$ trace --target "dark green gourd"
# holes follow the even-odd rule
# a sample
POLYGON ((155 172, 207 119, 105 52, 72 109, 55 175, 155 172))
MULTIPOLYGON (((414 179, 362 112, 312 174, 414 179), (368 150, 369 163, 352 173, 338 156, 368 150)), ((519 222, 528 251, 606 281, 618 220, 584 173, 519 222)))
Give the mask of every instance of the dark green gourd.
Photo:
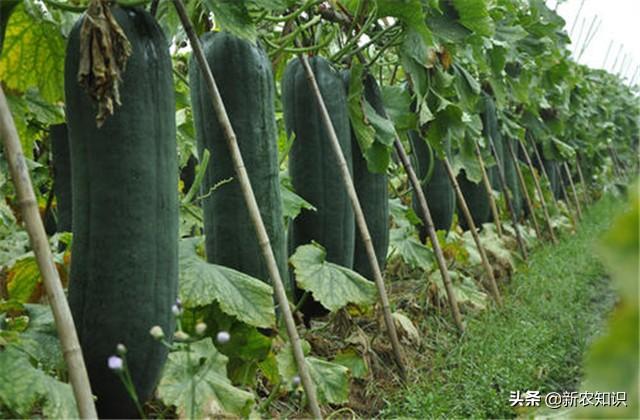
MULTIPOLYGON (((296 247, 315 241, 324 246, 327 252, 327 260, 348 268, 352 268, 355 242, 355 223, 352 208, 340 175, 338 164, 322 121, 319 108, 300 61, 296 58, 287 64, 282 81, 282 102, 286 129, 289 136, 295 133, 295 139, 289 153, 289 171, 294 191, 317 208, 316 212, 305 210, 292 222, 289 234, 289 246, 291 253, 296 247)), ((339 74, 325 58, 315 56, 309 60, 330 116, 344 155, 351 172, 352 152, 350 130, 346 97, 342 80, 339 74)), ((303 308, 303 312, 307 317, 323 313, 323 307, 309 298, 303 308)), ((298 289, 296 293, 298 299, 301 294, 298 289)))
MULTIPOLYGON (((489 201, 486 190, 482 181, 475 183, 471 181, 467 178, 466 173, 463 168, 457 177, 458 182, 463 195, 472 217, 473 221, 477 228, 480 228, 483 223, 488 223, 491 219, 491 211, 489 201)), ((460 225, 465 231, 469 229, 466 219, 460 207, 460 203, 458 203, 457 212, 460 225)), ((490 178, 494 175, 491 173, 490 178)))
MULTIPOLYGON (((277 144, 277 132, 274 107, 275 90, 271 64, 265 52, 259 47, 226 32, 206 34, 202 39, 205 55, 218 85, 222 99, 234 130, 260 211, 283 279, 287 279, 287 260, 284 223, 279 181, 279 168, 277 144)), ((212 155, 202 186, 205 194, 218 183, 232 177, 232 182, 220 185, 203 202, 207 258, 210 262, 230 267, 267 282, 271 282, 243 196, 223 132, 214 111, 210 95, 196 61, 192 57, 189 73, 192 107, 200 156, 206 148, 212 155)))
POLYGON ((70 232, 72 227, 72 199, 70 149, 69 146, 68 132, 66 124, 58 124, 50 127, 50 133, 51 147, 53 159, 54 183, 54 191, 56 199, 57 227, 57 231, 65 231, 70 232))
MULTIPOLYGON (((435 156, 435 152, 430 151, 430 147, 422 137, 416 131, 409 131, 409 138, 411 143, 414 168, 418 177, 421 182, 423 191, 425 195, 433 221, 435 229, 448 231, 451 227, 455 211, 456 201, 454 190, 445 168, 443 161, 435 156), (433 162, 431 158, 435 158, 433 162)), ((423 223, 420 227, 420 237, 423 242, 426 240, 427 232, 424 219, 423 223)), ((421 212, 418 206, 418 201, 414 193, 413 202, 413 207, 416 213, 421 217, 421 212)), ((446 143, 445 150, 448 156, 451 154, 451 148, 450 143, 446 143)))
MULTIPOLYGON (((362 153, 354 132, 351 129, 353 164, 353 180, 371 237, 378 263, 380 268, 384 269, 389 243, 389 218, 388 195, 388 180, 386 172, 376 173, 369 171, 366 160, 362 153)), ((364 243, 356 229, 353 269, 369 280, 373 280, 373 275, 364 243)), ((377 113, 382 116, 386 115, 378 82, 368 73, 363 80, 364 90, 364 97, 377 113)), ((350 71, 343 71, 342 75, 348 96, 350 71)))
POLYGON ((107 361, 120 342, 127 347, 127 363, 139 397, 143 402, 152 396, 167 355, 167 349, 150 336, 149 329, 158 324, 169 337, 174 330, 174 317, 170 308, 176 299, 178 272, 178 177, 173 76, 167 40, 151 15, 144 10, 114 7, 113 14, 130 42, 132 50, 120 88, 121 104, 99 129, 95 122, 97 107, 77 81, 80 52, 80 19, 69 35, 65 66, 66 109, 73 173, 73 241, 69 301, 87 366, 99 416, 124 418, 136 416, 137 412, 119 377, 108 368, 107 361))
MULTIPOLYGON (((505 176, 509 190, 511 191, 513 207, 517 218, 521 216, 523 203, 514 161, 507 147, 506 140, 502 136, 498 124, 496 109, 494 100, 488 94, 483 94, 483 126, 492 139, 501 163, 502 163, 505 176)), ((498 169, 496 164, 490 170, 493 188, 498 191, 502 192, 498 169)))

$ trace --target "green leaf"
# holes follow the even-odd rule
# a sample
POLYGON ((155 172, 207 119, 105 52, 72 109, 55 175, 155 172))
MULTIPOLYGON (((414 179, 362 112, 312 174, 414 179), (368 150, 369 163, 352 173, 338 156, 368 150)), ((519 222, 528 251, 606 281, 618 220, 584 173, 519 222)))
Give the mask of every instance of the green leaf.
POLYGON ((364 96, 364 86, 363 82, 364 66, 355 60, 350 71, 349 80, 348 99, 349 115, 351 126, 361 150, 365 152, 369 149, 374 142, 376 133, 374 128, 368 122, 365 117, 365 112, 363 108, 364 96))
POLYGON ((286 186, 282 186, 281 190, 281 194, 283 206, 283 214, 286 219, 292 220, 296 218, 301 212, 304 209, 312 211, 318 210, 312 205, 294 192, 286 186))
POLYGON ((77 418, 78 414, 72 390, 70 385, 59 381, 32 366, 27 355, 13 346, 9 346, 0 350, 0 406, 6 406, 14 413, 21 417, 31 417, 33 408, 42 407, 42 414, 48 418, 77 418))
POLYGON ((37 18, 27 12, 24 4, 20 4, 14 11, 10 17, 6 32, 3 50, 0 60, 0 76, 7 88, 23 92, 35 86, 44 100, 51 103, 63 100, 63 87, 65 40, 56 24, 43 18, 37 18))
POLYGON ((390 230, 390 252, 398 254, 404 262, 413 268, 420 268, 424 270, 430 269, 434 260, 433 252, 423 244, 419 240, 415 235, 414 228, 403 227, 401 228, 394 228, 390 230))
POLYGON ((425 21, 425 14, 420 0, 377 0, 378 10, 378 17, 382 18, 388 16, 396 17, 410 28, 421 36, 423 41, 426 46, 433 46, 433 36, 425 21))
MULTIPOLYGON (((469 304, 477 309, 485 309, 488 299, 487 294, 480 290, 480 287, 469 277, 457 271, 449 271, 449 273, 452 283, 453 292, 459 304, 469 304)), ((431 278, 437 286, 438 293, 442 299, 446 298, 446 294, 440 271, 436 271, 431 278)))
MULTIPOLYGON (((349 389, 348 384, 348 368, 339 364, 330 362, 314 357, 306 357, 310 350, 309 343, 303 340, 301 342, 305 356, 305 362, 309 371, 312 380, 316 386, 318 397, 321 402, 327 402, 333 404, 341 404, 347 402, 349 389)), ((294 376, 298 375, 298 370, 289 342, 281 350, 276 357, 279 372, 285 383, 292 384, 292 380, 294 376)))
POLYGON ((206 8, 214 14, 215 22, 223 29, 239 37, 255 42, 257 35, 257 31, 246 7, 244 1, 232 0, 202 0, 206 8))
POLYGON ((216 301, 224 313, 234 316, 250 325, 264 328, 274 326, 275 322, 275 316, 273 304, 273 288, 259 280, 238 271, 225 267, 208 263, 197 255, 196 248, 201 238, 190 238, 181 240, 180 247, 180 279, 179 294, 183 304, 187 307, 204 306, 216 301))
POLYGON ((290 258, 290 262, 294 268, 297 285, 303 289, 311 291, 314 298, 331 311, 335 311, 350 303, 358 305, 372 305, 377 297, 377 291, 373 282, 369 281, 357 273, 344 267, 325 261, 326 251, 321 245, 313 244, 299 246, 290 258))
POLYGON ((411 96, 407 89, 404 89, 399 86, 383 86, 381 90, 383 102, 389 118, 394 122, 395 126, 398 131, 404 131, 416 128, 417 122, 416 114, 411 111, 411 96))
POLYGON ((245 417, 249 415, 254 404, 254 394, 233 386, 227 377, 226 366, 229 358, 217 351, 210 337, 191 344, 189 348, 170 353, 165 368, 163 376, 158 387, 158 393, 164 404, 176 406, 179 417, 186 418, 221 417, 230 415, 245 417))
POLYGON ((453 0, 454 6, 458 12, 460 17, 460 23, 477 34, 483 36, 491 37, 495 31, 494 23, 489 14, 487 7, 487 0, 453 0))
POLYGON ((376 134, 375 140, 380 142, 388 147, 392 146, 396 137, 396 132, 393 123, 388 119, 379 115, 373 107, 367 101, 363 99, 363 104, 364 114, 368 121, 374 129, 376 134))
POLYGON ((369 370, 365 359, 354 350, 352 349, 346 349, 348 350, 342 351, 335 356, 333 362, 348 368, 350 373, 353 378, 364 379, 368 374, 369 370))

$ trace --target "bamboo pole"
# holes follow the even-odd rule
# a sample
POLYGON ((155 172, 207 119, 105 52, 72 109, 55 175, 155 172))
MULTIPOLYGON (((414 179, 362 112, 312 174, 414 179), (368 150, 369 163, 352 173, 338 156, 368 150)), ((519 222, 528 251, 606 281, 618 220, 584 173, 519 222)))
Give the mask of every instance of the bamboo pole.
POLYGON ((399 157, 403 165, 418 199, 419 209, 429 237, 443 281, 454 321, 459 331, 463 332, 464 328, 455 295, 453 292, 452 284, 442 249, 439 244, 435 229, 427 201, 420 183, 403 146, 398 137, 394 141, 394 146, 399 157))
POLYGON ((456 193, 459 204, 463 213, 477 249, 480 255, 482 264, 489 281, 489 290, 498 306, 502 306, 502 301, 495 277, 483 246, 478 235, 476 226, 458 182, 449 161, 448 157, 445 156, 444 160, 443 160, 447 173, 456 193))
POLYGON ((0 136, 3 140, 6 156, 25 224, 41 275, 54 318, 63 353, 68 369, 71 386, 73 391, 80 418, 96 419, 97 417, 89 380, 81 349, 71 313, 52 255, 40 215, 29 173, 13 118, 3 90, 0 85, 0 136))
POLYGON ((507 183, 503 164, 491 136, 488 136, 489 144, 493 155, 496 161, 502 193, 505 199, 508 212, 510 215, 515 233, 520 252, 524 261, 528 261, 528 254, 519 227, 513 203, 513 195, 509 188, 507 183))
POLYGON ((588 28, 584 38, 581 43, 577 43, 573 54, 577 56, 576 61, 579 60, 579 56, 580 56, 592 33, 595 23, 597 19, 597 15, 594 15, 588 28))
POLYGON ((610 70, 611 73, 614 73, 614 70, 618 62, 620 55, 622 52, 623 48, 623 44, 620 44, 620 47, 617 54, 613 64, 610 70))
POLYGON ((579 178, 581 183, 583 187, 583 192, 585 203, 589 203, 590 201, 588 191, 588 187, 582 172, 580 162, 579 155, 580 154, 576 153, 576 165, 579 178))
POLYGON ((556 237, 548 210, 546 202, 539 180, 537 172, 534 167, 529 154, 525 147, 523 143, 517 142, 519 143, 533 177, 534 183, 537 193, 540 197, 540 201, 547 226, 553 244, 557 244, 558 242, 556 237))
POLYGON ((583 8, 584 4, 585 4, 585 0, 582 0, 582 1, 579 8, 575 18, 574 19, 569 35, 571 39, 572 35, 573 37, 573 32, 575 28, 575 26, 579 18, 583 8))
POLYGON ((289 303, 265 226, 262 220, 259 209, 237 141, 235 133, 232 127, 213 75, 207 62, 200 42, 194 30, 182 0, 173 0, 175 8, 190 41, 193 53, 203 74, 206 85, 210 94, 216 116, 223 130, 239 184, 264 258, 280 309, 282 313, 301 381, 306 394, 310 409, 314 418, 322 418, 315 387, 308 370, 299 337, 289 303))
POLYGON ((602 67, 604 70, 606 67, 606 63, 607 61, 614 42, 613 39, 611 39, 609 44, 608 48, 607 48, 603 62, 602 67))
POLYGON ((527 189, 524 177, 520 168, 518 160, 510 141, 506 141, 509 152, 511 156, 514 161, 516 171, 527 205, 529 209, 536 233, 536 234, 542 241, 542 234, 535 215, 535 210, 533 206, 533 203, 527 189))
MULTIPOLYGON (((564 183, 562 173, 561 176, 561 180, 560 184, 565 203, 567 204, 567 208, 569 209, 570 202, 575 208, 575 209, 577 220, 574 218, 573 213, 571 213, 572 215, 572 220, 574 221, 574 225, 577 229, 577 221, 578 219, 579 221, 580 216, 578 212, 578 208, 576 204, 570 200, 569 193, 568 195, 567 189, 564 183)), ((562 165, 559 166, 562 167, 562 165)))
POLYGON ((489 179, 485 164, 481 154, 480 148, 476 142, 474 142, 475 148, 476 157, 478 160, 482 175, 482 179, 489 202, 497 233, 499 237, 503 236, 502 224, 500 219, 500 215, 497 206, 493 192, 493 188, 489 179))
POLYGON ((580 28, 578 34, 578 36, 576 40, 576 43, 571 54, 575 56, 577 48, 577 47, 581 42, 582 37, 586 23, 586 18, 583 18, 581 22, 580 28))
POLYGON ((402 349, 397 335, 383 278, 377 259, 370 234, 358 196, 335 130, 312 69, 306 55, 300 53, 298 57, 304 68, 309 83, 319 107, 324 126, 328 134, 328 138, 337 161, 340 173, 354 212, 357 226, 366 250, 370 266, 372 270, 382 306, 384 320, 386 325, 396 361, 402 378, 406 380, 406 375, 402 353, 402 349))
MULTIPOLYGON (((577 59, 579 61, 583 55, 584 53, 590 45, 600 29, 603 20, 599 20, 597 25, 594 30, 586 40, 581 49, 577 59)), ((594 18, 595 20, 595 15, 594 18)))
POLYGON ((565 161, 563 165, 570 185, 578 213, 579 218, 582 219, 582 211, 575 187, 569 167, 567 162, 565 161))
MULTIPOLYGON (((532 138, 534 152, 539 165, 541 167, 543 174, 546 178, 552 195, 557 206, 559 200, 555 197, 555 193, 553 190, 551 182, 550 177, 544 166, 543 161, 537 147, 535 143, 532 138)), ((560 187, 565 199, 566 206, 574 228, 577 228, 577 223, 573 213, 570 208, 568 198, 563 184, 560 179, 560 187)))

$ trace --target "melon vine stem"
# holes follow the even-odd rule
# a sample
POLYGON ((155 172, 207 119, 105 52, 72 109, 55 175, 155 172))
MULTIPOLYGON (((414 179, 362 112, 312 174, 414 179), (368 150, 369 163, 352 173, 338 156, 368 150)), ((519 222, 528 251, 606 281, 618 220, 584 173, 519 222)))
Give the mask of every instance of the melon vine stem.
POLYGON ((495 277, 484 248, 480 240, 475 223, 469 209, 465 198, 447 156, 445 156, 443 160, 448 176, 453 186, 460 206, 478 251, 480 255, 482 264, 489 281, 489 290, 498 306, 502 306, 502 301, 495 277))
POLYGON ((526 160, 528 166, 532 174, 534 185, 536 189, 537 193, 540 197, 540 201, 545 219, 550 235, 553 244, 557 244, 558 242, 552 225, 545 198, 542 189, 540 185, 539 178, 538 174, 533 165, 530 155, 527 150, 524 144, 520 142, 518 142, 522 150, 526 160))
POLYGON ((442 249, 439 243, 430 210, 419 180, 404 148, 404 147, 397 136, 394 141, 394 145, 397 154, 403 165, 418 199, 419 208, 422 218, 425 222, 425 226, 431 243, 442 278, 444 284, 453 318, 458 329, 461 333, 464 332, 464 325, 462 321, 456 297, 453 291, 452 283, 442 249))
POLYGON ((481 171, 483 184, 489 201, 490 207, 496 228, 497 233, 499 237, 503 236, 502 224, 501 221, 500 216, 493 192, 493 188, 489 179, 485 164, 478 143, 474 142, 476 158, 477 158, 481 171))
POLYGON ((578 213, 579 220, 580 219, 582 219, 582 211, 578 196, 575 187, 570 169, 568 163, 565 161, 563 164, 563 166, 571 188, 573 197, 575 202, 578 213))
POLYGON ((509 215, 510 214, 517 241, 521 255, 524 261, 528 261, 528 253, 522 237, 518 223, 513 201, 514 197, 508 186, 504 170, 504 166, 491 136, 487 136, 491 151, 496 161, 496 165, 498 169, 499 180, 501 188, 506 204, 509 215))
POLYGON ((354 212, 357 226, 364 244, 377 288, 382 307, 384 320, 394 353, 394 357, 399 369, 401 379, 406 380, 406 374, 402 352, 394 321, 391 312, 389 301, 381 271, 377 259, 368 227, 355 188, 349 169, 323 98, 312 69, 306 55, 300 53, 298 57, 302 64, 308 81, 318 104, 323 124, 328 134, 328 139, 338 163, 340 173, 354 212))
POLYGON ((513 160, 518 179, 525 198, 534 227, 537 236, 541 241, 543 238, 542 233, 539 226, 535 213, 535 209, 533 205, 533 202, 527 188, 525 180, 522 171, 520 167, 519 161, 512 146, 512 142, 508 140, 507 145, 508 150, 513 160))
POLYGON ((53 258, 40 214, 23 152, 14 121, 3 90, 0 85, 0 136, 3 140, 10 173, 16 189, 22 215, 45 287, 48 299, 54 318, 63 353, 68 369, 70 380, 80 417, 90 419, 96 419, 97 415, 86 368, 74 323, 53 258))
POLYGON ((227 145, 232 158, 235 172, 260 246, 275 293, 276 298, 283 316, 301 381, 305 391, 311 413, 314 418, 322 418, 315 387, 307 367, 299 336, 276 261, 265 226, 261 217, 259 209, 238 144, 236 135, 231 124, 211 69, 207 62, 200 42, 194 29, 182 0, 173 0, 174 5, 186 33, 190 41, 193 53, 203 74, 206 85, 210 95, 216 116, 223 130, 227 145))

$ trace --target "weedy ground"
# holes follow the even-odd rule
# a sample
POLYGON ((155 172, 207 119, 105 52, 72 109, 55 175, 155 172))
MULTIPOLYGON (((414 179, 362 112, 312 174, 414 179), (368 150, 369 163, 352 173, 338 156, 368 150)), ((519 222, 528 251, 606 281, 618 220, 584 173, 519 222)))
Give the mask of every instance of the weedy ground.
POLYGON ((511 407, 509 403, 510 391, 540 391, 542 395, 551 391, 576 390, 582 377, 582 357, 590 342, 603 328, 603 322, 617 300, 594 246, 608 228, 621 204, 617 199, 606 197, 593 205, 585 214, 575 235, 564 235, 557 246, 545 245, 532 252, 528 265, 521 264, 513 278, 503 287, 504 305, 501 309, 488 309, 475 316, 466 315, 467 329, 460 338, 441 317, 426 314, 420 326, 421 344, 408 349, 411 370, 408 385, 398 388, 398 384, 370 382, 368 386, 369 410, 358 411, 363 416, 377 415, 383 417, 471 417, 492 418, 513 417, 523 413, 511 407))

